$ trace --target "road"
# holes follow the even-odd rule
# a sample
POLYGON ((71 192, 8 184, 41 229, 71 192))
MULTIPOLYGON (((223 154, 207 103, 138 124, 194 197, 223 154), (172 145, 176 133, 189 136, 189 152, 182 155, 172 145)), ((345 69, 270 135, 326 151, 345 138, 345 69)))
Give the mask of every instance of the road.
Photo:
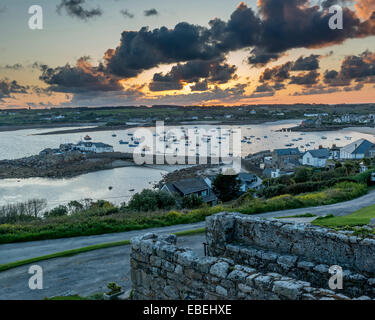
MULTIPOLYGON (((54 253, 83 247, 92 245, 125 240, 138 236, 147 232, 166 233, 171 233, 202 228, 206 225, 204 222, 149 229, 110 234, 59 239, 7 244, 0 245, 0 264, 37 257, 54 253)), ((375 204, 375 189, 369 193, 359 198, 349 201, 326 206, 297 209, 271 212, 255 215, 258 217, 267 217, 265 218, 288 216, 309 213, 315 214, 319 216, 329 214, 340 216, 349 214, 364 207, 375 204)))
MULTIPOLYGON (((16 268, 0 273, 0 300, 38 300, 59 295, 67 295, 78 294, 82 296, 88 296, 99 292, 103 292, 107 291, 106 287, 109 282, 115 282, 127 290, 131 288, 130 273, 130 245, 99 250, 83 253, 75 256, 59 258, 36 263, 43 268, 43 290, 30 290, 28 286, 28 282, 31 275, 28 274, 29 265, 16 268)), ((203 256, 204 253, 203 244, 205 237, 203 233, 198 235, 181 237, 178 238, 178 245, 190 248, 199 255, 203 256)))

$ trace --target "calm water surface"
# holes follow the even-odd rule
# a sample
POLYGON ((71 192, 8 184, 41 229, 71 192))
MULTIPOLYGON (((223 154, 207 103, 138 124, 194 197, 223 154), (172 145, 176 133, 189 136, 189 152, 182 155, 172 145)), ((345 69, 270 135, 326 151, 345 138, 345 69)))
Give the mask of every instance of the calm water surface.
MULTIPOLYGON (((109 200, 115 203, 120 203, 129 199, 134 193, 150 186, 161 179, 162 175, 166 173, 165 168, 156 169, 134 167, 130 168, 121 168, 91 173, 70 179, 53 180, 42 178, 0 180, 0 204, 10 203, 22 201, 35 197, 48 199, 50 208, 71 200, 79 200, 84 198, 101 199, 109 200), (110 185, 113 189, 109 190, 110 185)), ((296 120, 282 121, 257 125, 227 126, 222 126, 222 128, 241 130, 242 136, 251 137, 251 144, 242 143, 242 156, 267 149, 284 148, 286 144, 292 143, 301 150, 318 148, 318 146, 329 147, 333 144, 343 146, 363 137, 375 143, 374 135, 356 132, 350 129, 326 132, 276 132, 283 128, 290 128, 297 125, 302 121, 296 120), (306 143, 311 145, 306 147, 306 143), (350 141, 347 137, 351 137, 350 141)), ((56 148, 63 143, 76 143, 84 137, 87 133, 82 133, 35 136, 38 133, 54 131, 50 129, 32 129, 7 132, 0 132, 0 159, 13 159, 38 154, 43 148, 56 148)), ((130 137, 127 133, 133 133, 135 129, 130 130, 89 132, 93 142, 104 142, 114 146, 115 151, 126 152, 132 150, 126 145, 120 145, 119 140, 129 141, 130 137)), ((214 129, 218 126, 200 125, 199 127, 208 130, 214 129)), ((195 127, 184 125, 187 130, 195 127)))

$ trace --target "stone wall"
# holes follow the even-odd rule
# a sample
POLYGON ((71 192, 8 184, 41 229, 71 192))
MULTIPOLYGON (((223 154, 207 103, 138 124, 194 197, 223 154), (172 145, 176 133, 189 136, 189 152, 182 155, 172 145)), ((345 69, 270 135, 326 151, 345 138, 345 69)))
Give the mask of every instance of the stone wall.
POLYGON ((327 288, 329 279, 332 275, 327 271, 331 265, 340 265, 344 271, 343 278, 344 288, 338 291, 352 297, 366 296, 375 297, 375 240, 361 238, 341 232, 336 232, 326 229, 309 225, 284 222, 274 219, 267 220, 238 214, 221 213, 206 219, 208 250, 210 255, 231 258, 235 263, 242 264, 252 267, 262 272, 276 272, 297 279, 309 282, 316 287, 327 288))
MULTIPOLYGON (((132 239, 131 250, 131 274, 134 299, 150 300, 179 299, 209 300, 218 299, 223 300, 240 299, 248 299, 257 300, 261 299, 272 300, 284 300, 349 299, 347 297, 329 290, 314 288, 307 282, 293 279, 277 273, 263 272, 245 265, 237 264, 231 259, 220 257, 198 257, 190 250, 176 247, 176 236, 162 236, 154 234, 148 234, 132 239)), ((214 246, 211 242, 211 251, 214 246)))

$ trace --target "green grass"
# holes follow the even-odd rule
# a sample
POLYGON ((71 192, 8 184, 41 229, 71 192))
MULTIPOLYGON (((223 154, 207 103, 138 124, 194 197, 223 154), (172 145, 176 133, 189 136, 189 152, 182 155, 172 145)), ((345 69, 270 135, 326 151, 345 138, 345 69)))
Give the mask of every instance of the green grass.
MULTIPOLYGON (((124 241, 113 242, 100 244, 69 250, 56 253, 28 259, 18 261, 0 265, 0 272, 2 272, 10 269, 29 264, 52 259, 56 258, 72 256, 86 252, 102 249, 120 246, 129 245, 131 240, 122 240, 124 241)), ((179 237, 184 236, 190 236, 206 232, 204 227, 200 229, 183 231, 175 233, 174 234, 179 237)))
POLYGON ((375 205, 374 205, 361 209, 349 215, 345 216, 341 216, 337 217, 333 216, 320 217, 314 220, 312 224, 319 226, 336 228, 343 227, 361 226, 369 224, 371 218, 375 218, 375 205))
POLYGON ((316 217, 317 215, 309 213, 305 213, 307 214, 296 215, 288 216, 280 217, 276 217, 276 219, 280 219, 293 218, 305 218, 316 217))
POLYGON ((8 243, 32 241, 104 234, 146 229, 201 222, 211 215, 224 211, 241 213, 250 215, 268 212, 327 205, 350 200, 362 196, 368 192, 367 185, 351 182, 343 182, 319 192, 307 193, 293 196, 288 194, 266 199, 262 199, 244 196, 230 204, 219 205, 212 207, 204 207, 189 211, 134 212, 117 210, 112 213, 113 207, 106 211, 104 208, 96 208, 66 216, 28 222, 22 222, 14 224, 0 224, 0 244, 8 243))

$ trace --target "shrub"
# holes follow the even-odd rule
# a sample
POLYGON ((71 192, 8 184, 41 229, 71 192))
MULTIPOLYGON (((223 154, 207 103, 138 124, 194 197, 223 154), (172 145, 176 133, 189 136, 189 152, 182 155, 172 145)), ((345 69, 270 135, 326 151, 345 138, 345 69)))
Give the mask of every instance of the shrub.
POLYGON ((68 214, 68 208, 66 207, 67 206, 61 205, 57 207, 48 212, 47 211, 44 215, 45 218, 54 217, 60 217, 68 214))
POLYGON ((182 200, 181 204, 182 208, 190 209, 194 209, 198 208, 204 204, 203 198, 196 195, 197 194, 192 194, 183 197, 182 200))
POLYGON ((160 210, 161 209, 168 210, 176 205, 176 201, 175 197, 166 192, 144 189, 143 191, 134 195, 127 206, 127 209, 139 211, 146 211, 144 212, 160 210))
POLYGON ((227 175, 219 174, 219 176, 218 174, 213 182, 213 190, 216 195, 221 201, 225 202, 230 201, 237 198, 239 194, 240 184, 239 180, 238 179, 238 175, 227 175))

